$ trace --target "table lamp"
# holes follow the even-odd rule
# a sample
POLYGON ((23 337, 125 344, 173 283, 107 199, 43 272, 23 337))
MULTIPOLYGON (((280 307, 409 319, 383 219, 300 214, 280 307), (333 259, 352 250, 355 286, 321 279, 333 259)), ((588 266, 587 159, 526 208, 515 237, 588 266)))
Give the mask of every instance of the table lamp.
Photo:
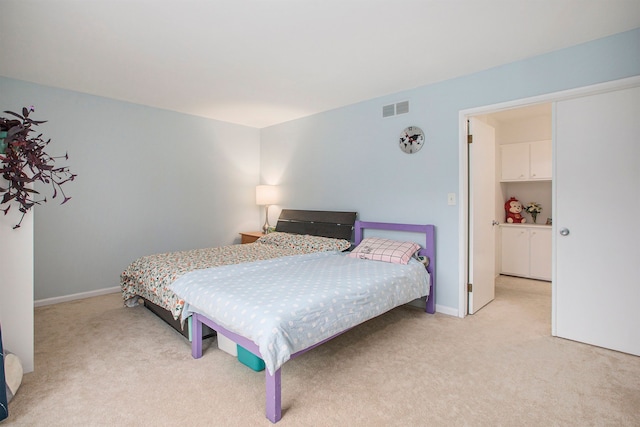
POLYGON ((265 222, 262 228, 263 232, 266 234, 270 226, 268 220, 268 214, 269 206, 278 202, 278 187, 270 185, 258 185, 256 188, 256 205, 265 205, 265 222))

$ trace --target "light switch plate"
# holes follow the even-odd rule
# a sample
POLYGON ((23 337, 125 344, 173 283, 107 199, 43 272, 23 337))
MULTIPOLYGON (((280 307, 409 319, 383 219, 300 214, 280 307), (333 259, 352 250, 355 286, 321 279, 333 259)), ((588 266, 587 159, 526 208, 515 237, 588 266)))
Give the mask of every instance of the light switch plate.
POLYGON ((448 193, 448 205, 456 205, 456 193, 448 193))

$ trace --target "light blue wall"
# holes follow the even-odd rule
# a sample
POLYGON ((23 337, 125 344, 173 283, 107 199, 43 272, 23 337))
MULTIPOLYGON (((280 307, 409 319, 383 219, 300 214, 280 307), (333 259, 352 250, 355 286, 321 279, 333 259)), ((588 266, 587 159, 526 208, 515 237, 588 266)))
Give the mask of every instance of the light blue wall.
MULTIPOLYGON (((69 165, 79 178, 63 187, 73 199, 65 206, 58 206, 58 198, 35 208, 35 300, 118 286, 120 273, 131 260, 146 254, 237 242, 237 232, 256 229, 262 222, 261 209, 254 205, 254 186, 260 182, 283 185, 283 208, 357 210, 363 220, 430 223, 437 224, 438 276, 438 305, 458 309, 458 206, 447 206, 447 193, 458 191, 458 111, 640 74, 640 29, 490 70, 345 107, 260 130, 52 88, 0 77, 0 110, 15 110, 27 105, 37 106, 33 118, 50 120, 40 128, 52 141, 50 148, 55 153, 69 152, 69 165), (408 156, 396 148, 399 131, 409 125, 422 126, 428 142, 418 154, 408 156), (381 105, 409 99, 412 113, 382 120, 381 105)), ((272 224, 279 211, 276 206, 270 213, 272 224)))
POLYGON ((34 105, 36 109, 31 118, 49 121, 38 129, 52 140, 48 152, 55 154, 69 153, 68 165, 78 178, 62 187, 73 200, 60 207, 60 199, 51 200, 51 191, 41 185, 37 187, 47 195, 49 202, 34 209, 35 250, 35 300, 119 286, 119 274, 137 257, 154 253, 230 244, 239 241, 238 232, 260 227, 260 208, 255 205, 255 187, 259 182, 259 133, 256 129, 23 82, 0 77, 0 110, 19 110, 24 106, 34 105))
POLYGON ((368 101, 267 128, 261 130, 261 175, 265 183, 282 185, 284 198, 281 205, 288 208, 346 210, 357 210, 362 220, 420 223, 434 223, 437 227, 437 265, 438 283, 437 304, 458 311, 459 261, 458 206, 447 206, 447 193, 457 193, 459 188, 459 111, 628 77, 640 74, 640 28, 632 31, 466 76, 368 101), (400 152, 397 142, 400 131, 409 124, 419 126, 425 131, 427 142, 420 152, 411 156, 400 152), (381 115, 382 105, 408 99, 412 108, 409 114, 383 119, 381 115))

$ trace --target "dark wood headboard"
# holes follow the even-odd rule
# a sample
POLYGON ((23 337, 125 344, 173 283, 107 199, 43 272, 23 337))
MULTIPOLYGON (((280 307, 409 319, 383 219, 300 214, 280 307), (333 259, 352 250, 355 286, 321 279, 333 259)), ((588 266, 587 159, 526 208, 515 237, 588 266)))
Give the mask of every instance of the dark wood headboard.
POLYGON ((276 226, 276 231, 285 232, 296 234, 306 234, 334 238, 339 238, 351 241, 353 228, 358 212, 317 211, 284 209, 281 213, 276 226))

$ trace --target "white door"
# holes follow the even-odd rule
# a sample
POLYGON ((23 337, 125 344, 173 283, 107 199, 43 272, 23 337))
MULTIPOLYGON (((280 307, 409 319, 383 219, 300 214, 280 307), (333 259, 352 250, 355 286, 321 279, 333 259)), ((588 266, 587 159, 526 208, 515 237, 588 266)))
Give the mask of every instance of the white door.
POLYGON ((468 314, 473 314, 494 299, 495 293, 495 216, 495 189, 496 183, 495 160, 496 153, 495 142, 495 129, 476 118, 470 118, 470 130, 473 137, 473 143, 468 144, 469 154, 469 238, 469 281, 472 285, 472 291, 468 293, 468 314))
POLYGON ((555 117, 555 186, 553 223, 555 232, 554 331, 557 336, 637 355, 640 355, 640 224, 638 218, 640 208, 640 86, 630 89, 621 90, 557 102, 555 117))

